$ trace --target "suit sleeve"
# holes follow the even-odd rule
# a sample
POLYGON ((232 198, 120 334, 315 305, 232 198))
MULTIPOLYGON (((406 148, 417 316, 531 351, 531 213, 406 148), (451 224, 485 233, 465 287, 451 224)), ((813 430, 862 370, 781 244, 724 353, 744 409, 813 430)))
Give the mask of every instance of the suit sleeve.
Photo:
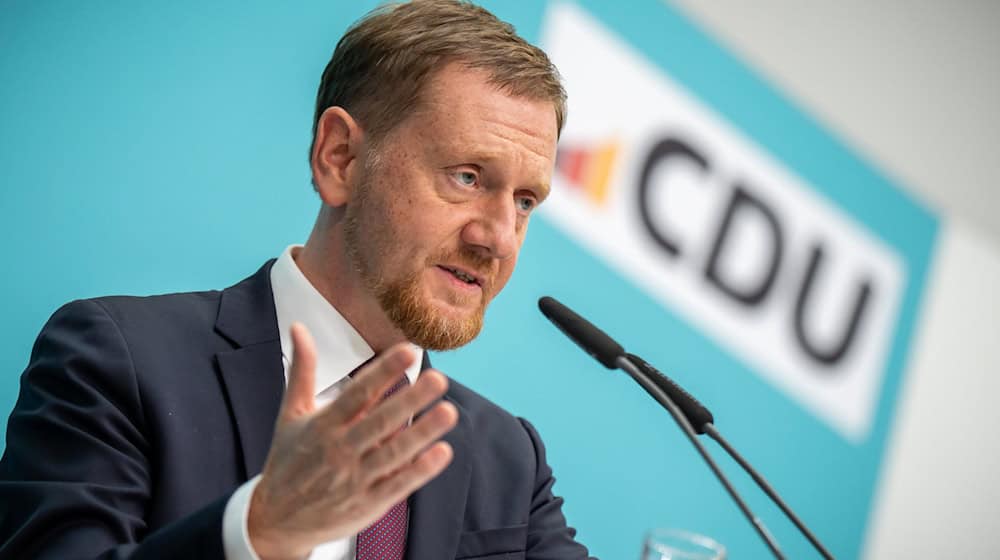
POLYGON ((563 498, 553 495, 552 489, 555 482, 551 467, 547 464, 545 449, 535 428, 525 419, 519 418, 530 438, 535 451, 536 463, 536 474, 529 516, 526 558, 530 560, 570 560, 591 558, 586 548, 575 540, 576 530, 568 526, 562 511, 563 498))
POLYGON ((6 450, 0 462, 0 559, 27 558, 50 559, 81 558, 91 559, 222 558, 221 521, 228 495, 214 502, 195 513, 151 533, 143 517, 152 492, 151 445, 143 423, 143 405, 129 349, 116 323, 98 301, 87 300, 70 303, 55 313, 36 340, 27 369, 22 376, 19 397, 8 421, 6 450))

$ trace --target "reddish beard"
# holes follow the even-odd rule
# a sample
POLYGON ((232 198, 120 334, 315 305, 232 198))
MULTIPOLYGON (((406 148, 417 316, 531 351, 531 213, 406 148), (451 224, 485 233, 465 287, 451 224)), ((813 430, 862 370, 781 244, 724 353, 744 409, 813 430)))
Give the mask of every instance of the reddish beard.
POLYGON ((479 293, 477 305, 471 312, 459 317, 447 316, 436 309, 424 297, 419 279, 421 270, 389 282, 380 282, 373 290, 376 297, 388 317, 404 334, 413 343, 430 350, 448 350, 460 347, 472 341, 481 332, 485 312, 492 289, 491 282, 485 279, 492 278, 488 261, 484 266, 483 258, 469 250, 463 250, 456 256, 435 259, 427 264, 428 268, 438 263, 460 264, 468 270, 476 271, 484 280, 479 293))

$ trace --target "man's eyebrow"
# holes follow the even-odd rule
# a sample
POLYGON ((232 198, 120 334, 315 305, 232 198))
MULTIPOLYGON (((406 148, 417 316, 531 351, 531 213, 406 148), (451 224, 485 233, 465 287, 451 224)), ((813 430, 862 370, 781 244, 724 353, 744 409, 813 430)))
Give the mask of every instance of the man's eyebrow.
POLYGON ((462 156, 466 158, 471 162, 492 162, 501 159, 504 154, 502 150, 493 150, 475 147, 477 148, 469 148, 469 151, 462 156))

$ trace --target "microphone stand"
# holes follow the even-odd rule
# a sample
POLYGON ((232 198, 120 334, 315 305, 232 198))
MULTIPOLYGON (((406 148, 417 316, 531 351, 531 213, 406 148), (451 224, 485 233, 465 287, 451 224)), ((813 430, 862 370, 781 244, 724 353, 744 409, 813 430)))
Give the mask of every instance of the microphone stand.
POLYGON ((825 559, 834 560, 833 556, 781 498, 765 479, 740 455, 718 431, 712 423, 706 423, 701 430, 718 443, 752 478, 757 484, 787 516, 825 559))
MULTIPOLYGON (((627 358, 635 365, 649 384, 655 386, 668 395, 673 395, 678 402, 678 407, 696 433, 708 435, 720 445, 751 477, 758 486, 785 514, 823 557, 827 560, 834 560, 833 556, 797 515, 791 509, 764 478, 729 443, 716 428, 711 413, 699 402, 656 368, 641 358, 632 354, 626 354, 627 358)), ((654 394, 647 388, 647 392, 656 398, 654 394)), ((643 384, 644 389, 648 386, 643 384)))
POLYGON ((779 560, 785 560, 785 557, 763 523, 749 508, 699 441, 695 432, 687 418, 678 407, 663 390, 649 379, 628 357, 621 355, 615 361, 615 365, 627 373, 664 407, 671 415, 681 428, 685 435, 694 446, 749 521, 774 555, 779 560))

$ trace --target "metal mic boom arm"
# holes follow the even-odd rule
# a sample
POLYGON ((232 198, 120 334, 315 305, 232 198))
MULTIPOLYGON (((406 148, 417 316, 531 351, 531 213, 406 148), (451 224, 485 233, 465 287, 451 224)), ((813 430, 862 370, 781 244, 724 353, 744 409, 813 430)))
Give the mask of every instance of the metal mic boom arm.
POLYGON ((616 365, 627 373, 667 410, 705 461, 744 515, 753 526, 776 558, 780 560, 785 558, 773 537, 762 522, 750 509, 699 441, 693 428, 685 415, 681 410, 662 389, 650 380, 626 355, 617 358, 616 365))
POLYGON ((829 551, 782 499, 761 474, 756 471, 729 443, 714 426, 714 418, 709 410, 695 398, 652 365, 636 355, 628 354, 626 355, 652 383, 674 399, 680 410, 698 434, 707 434, 721 446, 751 477, 754 481, 765 493, 785 514, 826 560, 833 560, 833 556, 829 551))

